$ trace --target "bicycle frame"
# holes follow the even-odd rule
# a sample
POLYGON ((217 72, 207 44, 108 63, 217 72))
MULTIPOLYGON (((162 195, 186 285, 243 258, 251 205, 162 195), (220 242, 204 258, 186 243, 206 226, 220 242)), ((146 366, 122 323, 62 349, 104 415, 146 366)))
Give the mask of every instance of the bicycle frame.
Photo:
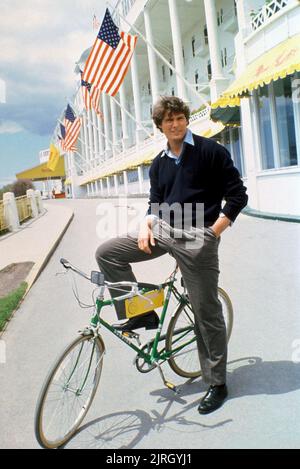
MULTIPOLYGON (((188 341, 175 348, 171 351, 166 351, 165 348, 158 350, 159 342, 165 339, 165 335, 161 335, 161 331, 163 326, 168 308, 171 295, 173 294, 179 302, 179 305, 190 305, 185 295, 180 294, 174 284, 176 280, 175 273, 174 273, 169 281, 162 284, 161 288, 167 288, 166 296, 161 314, 157 331, 154 338, 149 342, 152 344, 151 353, 147 353, 142 350, 143 347, 138 347, 121 332, 120 332, 107 322, 101 317, 102 308, 106 306, 111 306, 117 302, 117 299, 105 300, 103 298, 103 290, 99 295, 96 301, 96 312, 91 321, 91 327, 94 329, 100 325, 104 327, 125 343, 138 354, 138 356, 143 358, 148 365, 158 364, 158 361, 163 362, 169 359, 174 354, 178 352, 197 339, 194 338, 188 341)), ((178 337, 176 341, 178 341, 184 337, 190 330, 189 326, 176 331, 176 335, 183 334, 178 337)), ((143 294, 151 290, 143 289, 143 294)))

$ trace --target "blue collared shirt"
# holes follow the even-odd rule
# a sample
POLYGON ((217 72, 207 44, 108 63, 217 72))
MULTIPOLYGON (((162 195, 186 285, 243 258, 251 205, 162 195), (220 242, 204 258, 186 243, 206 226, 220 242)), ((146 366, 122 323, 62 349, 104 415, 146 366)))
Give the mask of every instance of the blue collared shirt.
POLYGON ((178 164, 180 163, 184 148, 186 144, 189 144, 193 146, 195 145, 193 135, 190 129, 187 129, 187 131, 185 135, 181 149, 180 155, 178 156, 174 155, 171 150, 169 146, 169 144, 167 144, 167 146, 164 150, 161 156, 162 157, 166 155, 167 156, 172 159, 176 159, 175 163, 178 164))

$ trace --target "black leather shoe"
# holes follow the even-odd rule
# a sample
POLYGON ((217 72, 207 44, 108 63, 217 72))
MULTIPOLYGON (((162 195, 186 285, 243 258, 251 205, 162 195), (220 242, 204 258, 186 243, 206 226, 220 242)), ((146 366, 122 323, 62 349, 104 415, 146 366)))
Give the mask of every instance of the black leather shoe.
POLYGON ((159 323, 159 319, 157 314, 155 311, 151 311, 143 315, 134 317, 130 319, 124 323, 120 325, 114 325, 115 329, 124 332, 130 331, 141 328, 144 328, 148 330, 153 329, 157 329, 159 323))
POLYGON ((228 394, 226 383, 222 385, 211 385, 208 390, 206 394, 202 399, 198 408, 199 414, 207 414, 214 411, 220 407, 221 407, 226 398, 228 394))

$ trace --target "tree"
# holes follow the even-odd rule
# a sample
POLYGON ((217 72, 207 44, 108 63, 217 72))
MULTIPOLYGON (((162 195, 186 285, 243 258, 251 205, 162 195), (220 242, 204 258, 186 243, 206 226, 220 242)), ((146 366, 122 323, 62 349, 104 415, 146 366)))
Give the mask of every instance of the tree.
POLYGON ((3 194, 7 192, 12 192, 12 184, 8 184, 10 185, 7 185, 1 188, 0 191, 0 200, 4 199, 3 198, 3 194))
POLYGON ((35 189, 35 188, 31 180, 25 179, 21 179, 16 181, 12 184, 11 191, 14 193, 15 197, 18 197, 26 195, 26 191, 29 189, 35 189))

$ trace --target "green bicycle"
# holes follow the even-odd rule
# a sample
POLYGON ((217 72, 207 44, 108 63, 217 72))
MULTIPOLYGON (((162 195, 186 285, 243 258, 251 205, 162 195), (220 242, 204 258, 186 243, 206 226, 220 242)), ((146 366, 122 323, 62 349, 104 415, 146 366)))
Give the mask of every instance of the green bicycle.
MULTIPOLYGON (((142 373, 147 373, 157 368, 165 385, 174 392, 178 392, 177 387, 166 379, 160 365, 167 361, 173 371, 179 376, 192 379, 201 376, 196 339, 194 332, 194 315, 185 287, 182 281, 183 293, 179 292, 175 285, 178 268, 177 263, 174 270, 166 281, 159 285, 147 283, 123 282, 112 283, 105 281, 103 273, 94 271, 89 276, 77 269, 66 260, 61 258, 61 263, 65 269, 70 270, 80 275, 100 287, 95 302, 95 311, 91 319, 90 325, 79 332, 79 336, 68 346, 55 362, 48 375, 43 386, 36 406, 35 423, 35 431, 36 437, 41 446, 45 448, 57 448, 63 445, 73 436, 85 417, 93 401, 100 380, 105 350, 104 342, 100 334, 100 328, 104 327, 136 352, 135 364, 138 371, 142 373), (166 291, 166 295, 162 300, 162 310, 158 327, 154 337, 142 345, 138 334, 134 332, 120 332, 101 317, 102 307, 111 306, 120 300, 133 301, 140 298, 144 301, 150 301, 153 306, 151 295, 156 294, 160 295, 166 291), (162 334, 162 329, 172 294, 177 304, 169 323, 166 334, 162 334), (104 300, 105 289, 126 289, 122 295, 112 299, 104 300)), ((228 340, 231 334, 233 322, 233 309, 230 299, 224 290, 219 288, 218 294, 222 305, 228 340)))

